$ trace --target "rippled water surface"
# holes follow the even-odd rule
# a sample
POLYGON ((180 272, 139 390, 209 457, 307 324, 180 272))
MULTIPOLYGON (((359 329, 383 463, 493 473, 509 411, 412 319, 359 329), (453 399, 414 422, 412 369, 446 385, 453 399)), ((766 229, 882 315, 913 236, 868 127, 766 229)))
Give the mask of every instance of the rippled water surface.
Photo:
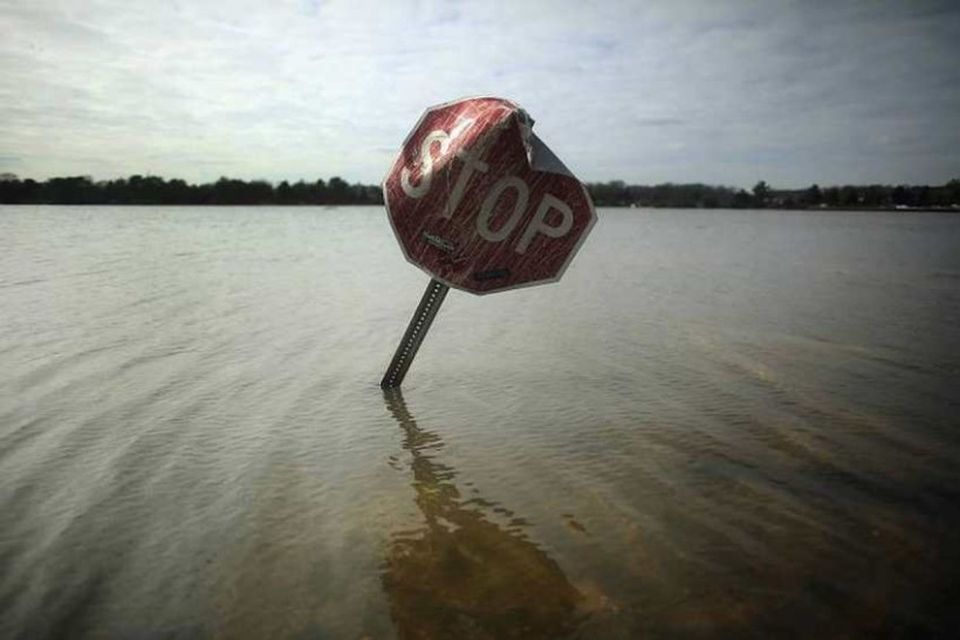
POLYGON ((4 208, 0 220, 0 638, 425 638, 950 637, 960 599, 960 216, 930 214, 605 210, 591 237, 561 283, 480 298, 451 291, 400 393, 384 395, 376 385, 429 278, 404 262, 382 211, 375 208, 4 208))

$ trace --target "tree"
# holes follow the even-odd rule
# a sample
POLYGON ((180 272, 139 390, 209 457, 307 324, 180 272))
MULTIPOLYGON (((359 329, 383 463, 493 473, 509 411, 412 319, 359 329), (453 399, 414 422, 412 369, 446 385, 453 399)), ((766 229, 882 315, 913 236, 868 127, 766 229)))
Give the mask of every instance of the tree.
POLYGON ((944 197, 947 205, 960 205, 960 179, 953 179, 944 186, 944 197))
POLYGON ((765 181, 761 180, 753 187, 752 191, 755 205, 762 208, 766 206, 770 195, 770 189, 765 181))
POLYGON ((329 191, 327 185, 323 179, 318 179, 314 184, 308 198, 308 202, 312 204, 329 204, 329 191))
POLYGON ((290 186, 290 192, 291 204, 303 205, 308 204, 316 204, 312 201, 311 186, 306 183, 302 180, 300 180, 290 186))
POLYGON ((838 187, 834 186, 823 189, 823 203, 829 206, 838 206, 840 202, 840 191, 838 187))
POLYGON ((911 187, 912 198, 915 206, 920 207, 929 207, 931 203, 930 191, 930 187, 925 185, 911 187))
POLYGON ((887 193, 883 186, 879 185, 870 185, 863 189, 863 196, 862 203, 866 206, 877 207, 887 205, 887 193))
POLYGON ((45 201, 67 204, 91 204, 97 201, 94 185, 88 176, 76 176, 75 177, 53 178, 45 182, 41 188, 41 198, 45 201))
POLYGON ((732 206, 735 208, 746 208, 750 207, 753 203, 750 195, 746 191, 741 189, 735 195, 732 202, 732 206))
POLYGON ((329 181, 327 186, 328 202, 331 204, 351 204, 351 196, 349 184, 338 176, 333 176, 329 181))
POLYGON ((817 207, 823 202, 823 196, 818 185, 815 183, 804 192, 803 203, 807 206, 817 207))
POLYGON ((279 204, 286 205, 295 204, 294 197, 293 199, 294 194, 293 190, 288 182, 284 180, 276 187, 276 202, 279 204))
POLYGON ((898 185, 893 190, 891 194, 891 199, 894 205, 901 206, 907 206, 911 204, 910 195, 906 188, 902 185, 898 185))
POLYGON ((856 187, 849 185, 845 185, 840 190, 840 204, 843 206, 857 206, 861 203, 860 195, 856 187))

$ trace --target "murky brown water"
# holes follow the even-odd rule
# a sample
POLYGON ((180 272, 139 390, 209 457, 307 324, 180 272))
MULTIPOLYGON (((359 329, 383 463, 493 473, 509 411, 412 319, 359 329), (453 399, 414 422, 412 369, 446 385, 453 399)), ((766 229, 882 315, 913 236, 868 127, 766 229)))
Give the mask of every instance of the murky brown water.
POLYGON ((949 637, 956 627, 960 568, 960 215, 913 214, 654 211, 606 211, 561 284, 479 298, 451 292, 400 394, 384 394, 376 386, 428 278, 403 261, 382 211, 374 209, 4 208, 0 220, 0 638, 428 638, 949 637))

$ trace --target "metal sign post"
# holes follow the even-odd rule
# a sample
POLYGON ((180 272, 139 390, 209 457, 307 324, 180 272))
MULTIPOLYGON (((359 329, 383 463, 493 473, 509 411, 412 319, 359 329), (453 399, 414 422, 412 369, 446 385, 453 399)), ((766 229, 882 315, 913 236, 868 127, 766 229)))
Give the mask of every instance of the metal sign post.
POLYGON ((448 286, 432 278, 428 285, 384 376, 380 384, 381 388, 386 389, 398 388, 402 383, 407 371, 449 290, 448 286))

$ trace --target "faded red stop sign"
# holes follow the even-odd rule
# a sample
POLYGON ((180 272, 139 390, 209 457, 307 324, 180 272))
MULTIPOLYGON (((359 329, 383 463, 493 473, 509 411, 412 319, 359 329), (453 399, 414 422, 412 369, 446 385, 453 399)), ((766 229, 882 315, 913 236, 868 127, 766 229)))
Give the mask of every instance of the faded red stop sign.
POLYGON ((399 155, 382 184, 389 219, 407 260, 448 286, 480 294, 555 281, 559 279, 597 219, 587 190, 532 132, 533 121, 517 104, 500 98, 484 97, 461 100, 428 108, 406 140, 399 155))

